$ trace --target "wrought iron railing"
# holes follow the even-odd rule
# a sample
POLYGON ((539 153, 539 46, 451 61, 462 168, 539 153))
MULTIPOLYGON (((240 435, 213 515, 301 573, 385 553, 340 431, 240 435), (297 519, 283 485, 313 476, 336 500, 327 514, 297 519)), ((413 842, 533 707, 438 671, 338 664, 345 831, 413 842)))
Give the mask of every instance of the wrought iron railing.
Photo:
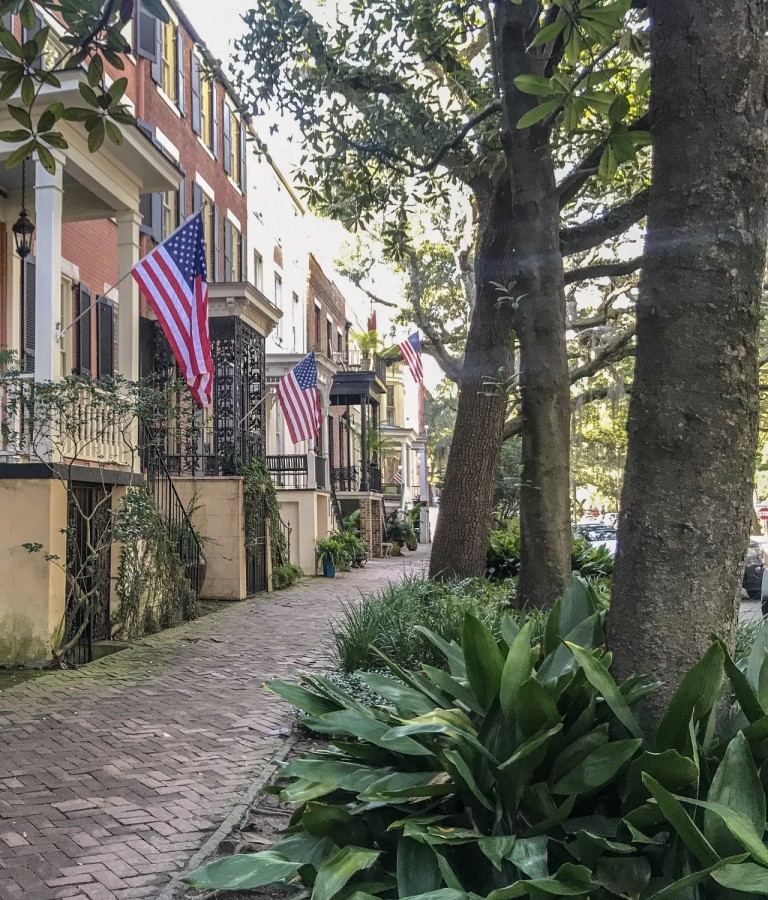
POLYGON ((307 455, 267 455, 266 460, 267 467, 275 486, 292 489, 303 489, 307 487, 308 472, 307 455))
POLYGON ((164 450, 167 467, 172 475, 204 476, 237 476, 251 458, 259 455, 261 443, 259 436, 245 429, 237 429, 233 440, 222 441, 215 427, 191 424, 182 428, 162 428, 158 430, 164 450))
POLYGON ((325 490, 328 488, 326 474, 327 468, 327 458, 317 455, 315 458, 315 481, 317 489, 321 490, 325 490))
POLYGON ((336 467, 331 470, 331 479, 334 490, 345 492, 354 492, 367 490, 382 493, 382 475, 380 467, 374 463, 368 463, 367 472, 367 482, 363 480, 362 475, 357 466, 336 467))
MULTIPOLYGON (((147 432, 147 439, 143 442, 145 449, 144 459, 147 482, 156 504, 167 524, 168 533, 173 542, 184 570, 192 586, 195 597, 199 597, 202 586, 203 566, 203 557, 202 548, 183 503, 174 485, 166 462, 164 450, 160 436, 147 432)), ((188 618, 186 608, 183 617, 188 618)))
POLYGON ((386 383, 386 364, 383 358, 376 353, 372 353, 369 358, 365 359, 358 363, 354 363, 344 362, 344 369, 348 371, 372 371, 382 382, 386 383))

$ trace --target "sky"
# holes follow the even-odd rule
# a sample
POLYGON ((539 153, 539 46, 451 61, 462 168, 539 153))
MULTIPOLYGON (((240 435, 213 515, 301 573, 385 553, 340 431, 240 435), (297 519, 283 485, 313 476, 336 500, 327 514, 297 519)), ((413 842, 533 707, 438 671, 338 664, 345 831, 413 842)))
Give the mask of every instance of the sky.
MULTIPOLYGON (((218 0, 214 3, 209 0, 177 0, 214 55, 220 60, 224 70, 228 71, 232 42, 244 32, 241 16, 250 6, 249 0, 218 0)), ((324 265, 332 265, 341 255, 347 236, 343 228, 335 223, 316 219, 312 231, 313 242, 324 265)), ((297 144, 286 139, 290 130, 290 122, 271 138, 266 127, 259 130, 261 137, 269 143, 273 158, 279 161, 285 175, 290 178, 292 168, 298 164, 299 154, 297 144)), ((340 288, 362 314, 370 310, 370 302, 359 290, 345 280, 336 279, 340 288)), ((425 385, 433 392, 443 376, 439 366, 429 357, 424 357, 425 385)), ((374 286, 378 295, 397 300, 399 281, 393 277, 378 281, 374 286)), ((305 0, 304 6, 309 9, 321 10, 327 14, 329 8, 334 6, 335 0, 317 3, 305 0)), ((387 310, 379 306, 377 312, 379 331, 383 333, 390 314, 387 310)), ((353 330, 365 329, 365 320, 353 324, 353 330)), ((407 337, 407 329, 399 328, 398 339, 407 337)))

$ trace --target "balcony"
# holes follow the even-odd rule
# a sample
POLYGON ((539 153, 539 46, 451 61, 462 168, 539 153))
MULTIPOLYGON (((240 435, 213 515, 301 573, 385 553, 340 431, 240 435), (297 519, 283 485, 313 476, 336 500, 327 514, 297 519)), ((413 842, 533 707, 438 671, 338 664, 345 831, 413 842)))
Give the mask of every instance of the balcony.
POLYGON ((6 384, 0 440, 0 462, 13 463, 43 462, 48 464, 69 462, 126 468, 132 468, 136 453, 135 416, 128 401, 117 392, 74 382, 64 382, 55 386, 44 384, 36 386, 33 375, 21 375, 6 384))
POLYGON ((214 426, 204 426, 191 423, 187 427, 177 428, 162 427, 156 431, 153 443, 159 447, 170 475, 177 476, 214 477, 237 476, 250 459, 260 455, 261 439, 259 434, 245 429, 218 429, 214 426))
POLYGON ((369 463, 367 469, 367 479, 364 480, 362 471, 358 466, 336 467, 331 470, 331 481, 335 490, 344 493, 355 493, 368 491, 382 493, 382 475, 380 467, 374 463, 369 463))
POLYGON ((285 489, 308 490, 326 490, 326 458, 313 454, 301 455, 267 455, 266 460, 266 465, 276 487, 285 489), (314 481, 309 475, 314 470, 314 481))
POLYGON ((386 363, 381 357, 374 353, 370 358, 357 363, 349 363, 345 356, 339 364, 343 367, 334 375, 330 399, 331 405, 354 405, 364 402, 371 401, 378 404, 380 397, 386 393, 386 363))

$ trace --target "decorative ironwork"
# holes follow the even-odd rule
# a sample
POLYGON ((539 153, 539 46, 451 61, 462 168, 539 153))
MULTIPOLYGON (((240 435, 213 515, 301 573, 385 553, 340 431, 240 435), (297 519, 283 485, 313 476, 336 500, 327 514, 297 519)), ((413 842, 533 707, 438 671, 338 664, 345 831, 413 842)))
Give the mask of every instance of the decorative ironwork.
POLYGON ((110 638, 110 593, 111 543, 108 533, 112 528, 111 505, 111 487, 98 484, 76 484, 71 486, 68 501, 66 563, 70 576, 66 597, 64 644, 74 641, 66 656, 66 661, 77 666, 93 660, 93 642, 110 638))
POLYGON ((382 473, 381 468, 376 464, 371 461, 368 465, 368 486, 370 491, 381 493, 383 489, 382 486, 382 473))
POLYGON ((266 591, 268 587, 267 562, 267 554, 266 507, 265 502, 262 498, 259 514, 253 519, 253 528, 246 545, 246 591, 249 596, 266 591))
POLYGON ((315 482, 318 490, 327 490, 326 480, 327 460, 324 456, 317 455, 315 458, 315 482))
POLYGON ((266 459, 267 468, 274 484, 279 487, 294 489, 306 489, 308 485, 308 460, 306 455, 268 455, 266 459))
POLYGON ((343 492, 355 492, 359 490, 359 476, 357 466, 344 466, 340 467, 334 467, 331 471, 331 480, 334 489, 343 492))
MULTIPOLYGON (((147 439, 142 442, 146 448, 145 467, 148 484, 156 504, 167 524, 168 532, 176 547, 178 555, 193 589, 195 597, 199 597, 202 585, 203 569, 203 558, 201 545, 186 511, 173 483, 166 461, 164 450, 157 435, 153 441, 148 434, 147 439)), ((186 607, 183 611, 185 620, 189 617, 186 607)))
MULTIPOLYGON (((216 476, 235 475, 253 457, 264 457, 266 410, 262 401, 266 395, 265 372, 265 337, 236 317, 217 317, 210 320, 211 346, 214 369, 213 406, 204 412, 191 402, 181 404, 174 421, 163 431, 168 469, 173 474, 216 476)), ((175 377, 175 364, 169 347, 160 329, 155 329, 154 371, 168 382, 175 377)))

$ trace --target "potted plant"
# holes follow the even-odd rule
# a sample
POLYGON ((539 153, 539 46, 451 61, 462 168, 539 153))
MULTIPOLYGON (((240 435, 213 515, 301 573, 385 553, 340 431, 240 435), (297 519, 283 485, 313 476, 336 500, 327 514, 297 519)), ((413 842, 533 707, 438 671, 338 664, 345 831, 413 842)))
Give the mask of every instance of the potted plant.
POLYGON ((360 351, 362 359, 361 368, 369 371, 371 355, 376 352, 379 346, 379 339, 377 330, 372 330, 365 332, 359 332, 352 335, 360 351))
POLYGON ((343 543, 335 535, 331 535, 327 538, 316 541, 316 554, 317 564, 322 566, 323 577, 335 578, 337 568, 343 568, 345 564, 349 564, 349 558, 345 550, 343 543))
POLYGON ((364 567, 368 559, 368 547, 359 535, 359 528, 360 510, 358 509, 348 516, 343 518, 342 523, 342 530, 337 534, 344 544, 348 554, 351 558, 353 567, 364 567))
POLYGON ((393 555, 397 556, 401 555, 402 547, 411 545, 415 540, 415 533, 413 527, 405 513, 401 510, 397 510, 387 517, 386 536, 386 540, 392 544, 393 555))

